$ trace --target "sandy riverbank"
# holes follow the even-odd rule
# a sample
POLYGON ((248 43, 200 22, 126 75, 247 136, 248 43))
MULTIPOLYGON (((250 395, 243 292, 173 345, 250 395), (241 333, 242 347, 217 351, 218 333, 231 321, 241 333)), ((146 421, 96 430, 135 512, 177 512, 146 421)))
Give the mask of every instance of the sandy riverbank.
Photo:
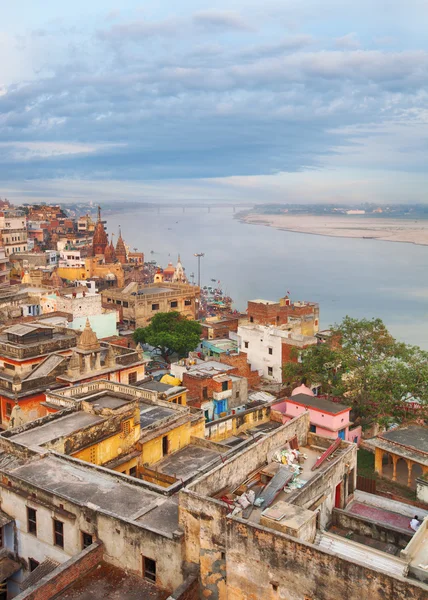
POLYGON ((419 245, 428 245, 428 220, 413 220, 363 217, 355 216, 323 216, 301 215, 268 215, 251 213, 238 218, 244 222, 251 224, 259 224, 293 232, 336 237, 361 238, 375 239, 384 241, 412 243, 419 245))

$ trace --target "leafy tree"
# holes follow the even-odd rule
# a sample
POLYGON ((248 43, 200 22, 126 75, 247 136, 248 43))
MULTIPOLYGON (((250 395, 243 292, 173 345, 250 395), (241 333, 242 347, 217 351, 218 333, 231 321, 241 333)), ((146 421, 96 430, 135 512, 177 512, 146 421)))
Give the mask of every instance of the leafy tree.
POLYGON ((327 394, 342 396, 351 404, 356 416, 360 416, 384 425, 393 420, 402 420, 408 407, 407 400, 414 399, 421 403, 420 418, 427 418, 428 388, 428 353, 417 347, 407 345, 394 339, 380 319, 362 320, 345 317, 341 324, 333 326, 331 338, 323 344, 309 347, 300 353, 299 362, 286 365, 284 369, 284 377, 286 381, 295 384, 305 378, 314 384, 320 384, 323 392, 327 394))
POLYGON ((132 337, 136 343, 146 343, 159 350, 162 357, 167 361, 169 356, 175 352, 181 357, 185 356, 199 345, 202 328, 198 322, 188 319, 177 312, 169 312, 167 313, 157 313, 152 319, 150 323, 147 327, 136 329, 132 337))

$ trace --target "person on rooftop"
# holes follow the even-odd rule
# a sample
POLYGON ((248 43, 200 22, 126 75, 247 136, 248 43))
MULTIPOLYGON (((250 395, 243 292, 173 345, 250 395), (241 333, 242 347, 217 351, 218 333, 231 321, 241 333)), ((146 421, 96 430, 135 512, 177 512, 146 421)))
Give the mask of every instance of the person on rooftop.
POLYGON ((415 515, 413 519, 410 522, 410 527, 415 531, 417 531, 421 524, 421 523, 419 520, 417 515, 415 515))

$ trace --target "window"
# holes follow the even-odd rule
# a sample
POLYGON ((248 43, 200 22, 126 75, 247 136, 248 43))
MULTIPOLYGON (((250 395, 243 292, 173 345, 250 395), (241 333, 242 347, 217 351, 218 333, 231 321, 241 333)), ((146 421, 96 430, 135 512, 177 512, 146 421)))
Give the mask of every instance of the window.
POLYGON ((137 373, 136 371, 128 374, 128 383, 131 384, 136 383, 137 379, 137 373))
POLYGON ((191 306, 192 302, 191 300, 185 300, 184 304, 186 305, 184 306, 191 306))
POLYGON ((127 301, 123 301, 123 306, 124 308, 128 308, 129 304, 127 301))
POLYGON ((28 507, 27 508, 27 527, 28 533, 30 533, 36 536, 37 536, 37 527, 36 510, 32 508, 28 507))
POLYGON ((223 381, 222 384, 222 391, 227 391, 228 389, 228 381, 223 381))
POLYGON ((152 304, 152 311, 155 311, 159 310, 159 304, 152 304))
POLYGON ((203 399, 208 399, 208 389, 207 387, 203 387, 202 391, 203 399))
POLYGON ((36 560, 32 558, 29 558, 29 568, 30 572, 34 571, 39 565, 39 562, 36 560))
POLYGON ((131 428, 131 423, 129 419, 128 421, 122 422, 121 426, 122 428, 123 437, 125 437, 130 434, 131 428))
POLYGON ((84 549, 90 546, 93 542, 93 536, 90 534, 86 532, 82 532, 82 549, 84 549))
POLYGON ((253 323, 254 321, 254 317, 252 316, 251 315, 249 321, 250 319, 250 323, 253 323))
POLYGON ((96 446, 94 446, 90 448, 90 455, 89 462, 96 464, 97 460, 97 450, 96 446))
POLYGON ((312 424, 310 426, 310 432, 315 433, 316 433, 316 426, 312 424))
POLYGON ((271 376, 273 375, 273 369, 272 367, 268 367, 268 375, 271 376))
POLYGON ((154 582, 156 582, 156 561, 147 557, 143 557, 143 577, 148 580, 154 582))
POLYGON ((181 405, 182 403, 182 396, 180 396, 176 399, 178 404, 181 405))
POLYGON ((247 349, 249 346, 249 342, 247 341, 244 342, 244 347, 247 349))
POLYGON ((162 452, 163 456, 167 455, 168 453, 169 447, 169 443, 168 436, 163 436, 162 441, 162 452))
POLYGON ((4 365, 6 369, 12 370, 15 371, 15 366, 11 364, 5 363, 4 365))
POLYGON ((178 306, 178 301, 171 301, 170 305, 172 309, 173 308, 177 308, 178 306))
POLYGON ((137 477, 137 467, 135 466, 133 467, 131 467, 129 471, 129 475, 133 477, 137 477))
POLYGON ((56 519, 53 520, 54 524, 54 545, 64 548, 64 537, 63 522, 60 521, 56 519))
POLYGON ((268 353, 269 355, 273 355, 273 348, 271 347, 268 348, 268 353))
POLYGON ((12 412, 12 407, 13 407, 12 403, 7 402, 6 405, 6 416, 10 417, 12 412))
POLYGON ((208 423, 209 419, 209 411, 207 410, 204 411, 205 421, 207 421, 208 423))

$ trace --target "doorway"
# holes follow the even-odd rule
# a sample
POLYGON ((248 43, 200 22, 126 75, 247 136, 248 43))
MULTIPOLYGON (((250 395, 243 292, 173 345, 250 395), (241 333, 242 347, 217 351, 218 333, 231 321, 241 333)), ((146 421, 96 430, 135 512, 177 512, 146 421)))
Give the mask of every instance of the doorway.
POLYGON ((163 456, 166 456, 168 454, 169 446, 168 436, 163 436, 162 441, 162 452, 163 456))
POLYGON ((336 486, 335 495, 335 508, 341 508, 341 487, 342 483, 341 482, 336 486))

